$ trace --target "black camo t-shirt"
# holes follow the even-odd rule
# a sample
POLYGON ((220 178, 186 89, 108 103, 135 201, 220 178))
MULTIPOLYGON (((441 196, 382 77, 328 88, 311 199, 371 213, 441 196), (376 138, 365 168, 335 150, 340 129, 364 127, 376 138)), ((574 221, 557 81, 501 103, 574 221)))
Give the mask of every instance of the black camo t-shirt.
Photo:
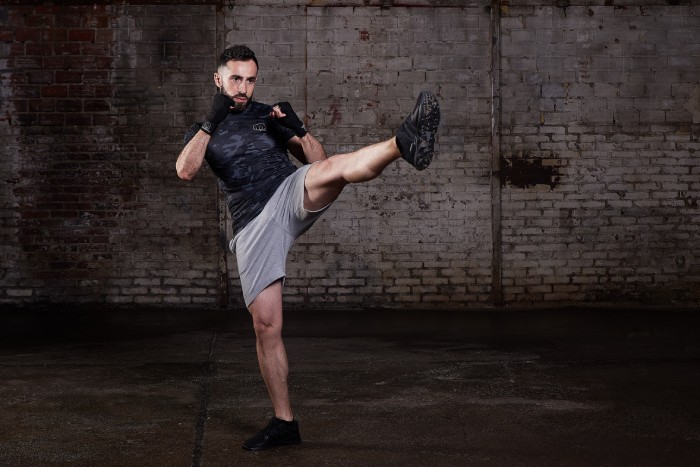
MULTIPOLYGON (((285 143, 295 135, 292 131, 280 125, 275 119, 270 117, 271 106, 252 101, 245 111, 238 113, 230 113, 224 121, 218 125, 208 145, 205 155, 205 159, 217 178, 220 189, 225 193, 233 222, 233 231, 235 235, 262 211, 265 205, 282 182, 296 170, 296 166, 290 161, 285 143)), ((185 145, 199 129, 199 123, 190 128, 185 137, 185 145)))

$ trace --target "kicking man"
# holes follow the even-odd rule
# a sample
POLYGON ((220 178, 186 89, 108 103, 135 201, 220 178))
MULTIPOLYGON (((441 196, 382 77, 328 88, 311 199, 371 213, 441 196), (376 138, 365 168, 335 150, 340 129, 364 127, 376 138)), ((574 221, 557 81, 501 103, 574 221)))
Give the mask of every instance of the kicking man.
POLYGON ((298 424, 293 415, 287 386, 288 364, 282 337, 282 294, 287 254, 296 238, 308 230, 338 197, 347 184, 364 182, 376 178, 391 163, 401 157, 420 171, 432 162, 435 136, 440 120, 438 101, 431 92, 421 92, 413 111, 391 139, 364 147, 354 152, 327 157, 324 148, 307 130, 290 105, 284 101, 272 107, 252 100, 258 72, 258 60, 247 46, 237 45, 227 49, 220 55, 214 81, 219 91, 205 120, 192 126, 185 136, 185 145, 176 162, 177 175, 182 179, 191 180, 206 161, 217 178, 220 189, 224 192, 232 218, 234 237, 229 247, 236 255, 244 299, 253 320, 259 366, 276 414, 262 431, 244 443, 242 448, 254 451, 301 443, 298 424), (288 152, 305 165, 298 169, 290 160, 288 152))

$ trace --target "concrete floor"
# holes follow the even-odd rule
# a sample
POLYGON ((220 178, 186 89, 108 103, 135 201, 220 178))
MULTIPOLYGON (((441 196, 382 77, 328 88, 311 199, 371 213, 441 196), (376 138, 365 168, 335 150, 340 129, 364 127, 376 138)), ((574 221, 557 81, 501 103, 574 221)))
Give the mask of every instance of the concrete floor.
POLYGON ((143 466, 233 465, 337 466, 696 466, 700 455, 700 310, 670 311, 608 310, 482 311, 450 312, 440 311, 286 312, 286 339, 291 368, 290 387, 304 444, 256 454, 240 450, 240 443, 263 427, 272 412, 258 371, 250 319, 244 311, 215 312, 81 309, 5 310, 0 317, 0 465, 143 466))

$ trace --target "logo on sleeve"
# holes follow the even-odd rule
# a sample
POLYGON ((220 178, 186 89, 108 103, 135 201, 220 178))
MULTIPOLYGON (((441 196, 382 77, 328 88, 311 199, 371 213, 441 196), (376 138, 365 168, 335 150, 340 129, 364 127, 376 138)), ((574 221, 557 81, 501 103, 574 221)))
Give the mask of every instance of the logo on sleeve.
POLYGON ((266 124, 264 123, 255 123, 253 126, 253 130, 260 132, 265 132, 266 130, 266 124))

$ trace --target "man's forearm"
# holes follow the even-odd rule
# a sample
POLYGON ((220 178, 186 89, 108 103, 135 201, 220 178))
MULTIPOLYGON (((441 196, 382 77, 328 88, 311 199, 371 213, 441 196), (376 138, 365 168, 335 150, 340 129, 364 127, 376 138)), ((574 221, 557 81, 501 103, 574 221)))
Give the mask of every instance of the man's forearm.
POLYGON ((327 159, 327 155, 323 146, 314 136, 309 133, 303 136, 305 137, 300 138, 302 146, 303 151, 306 159, 308 163, 311 163, 321 161, 327 159))
POLYGON ((205 152, 211 136, 203 131, 198 131, 183 149, 178 158, 176 164, 177 176, 184 180, 192 180, 201 167, 204 159, 205 152))

